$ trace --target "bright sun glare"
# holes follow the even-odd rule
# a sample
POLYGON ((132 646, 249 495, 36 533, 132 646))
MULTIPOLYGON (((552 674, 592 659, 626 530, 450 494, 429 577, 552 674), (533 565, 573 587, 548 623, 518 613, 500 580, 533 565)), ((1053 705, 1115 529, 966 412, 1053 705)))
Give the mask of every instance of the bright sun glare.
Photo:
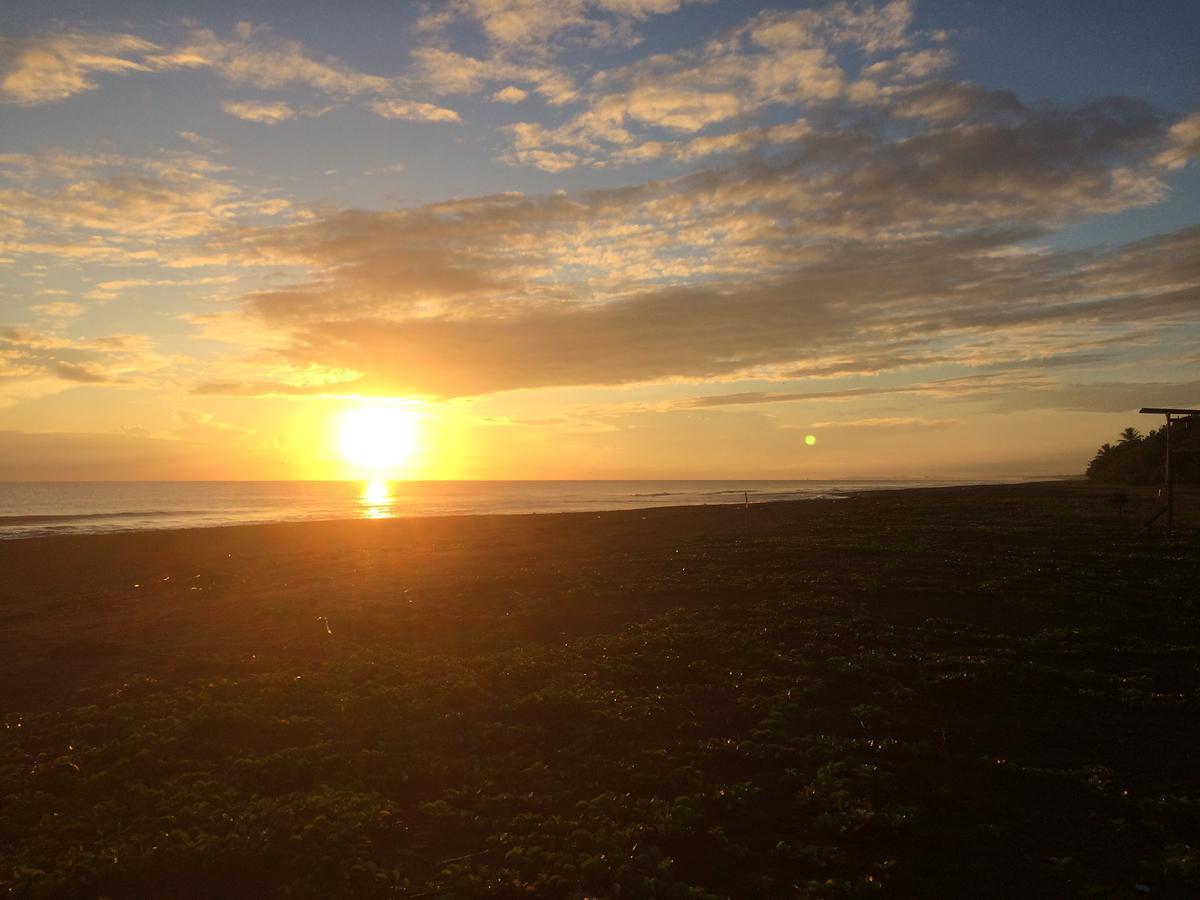
POLYGON ((339 428, 339 447, 344 460, 370 473, 379 473, 398 468, 408 463, 417 451, 420 437, 419 412, 400 404, 386 401, 365 401, 343 413, 339 428))

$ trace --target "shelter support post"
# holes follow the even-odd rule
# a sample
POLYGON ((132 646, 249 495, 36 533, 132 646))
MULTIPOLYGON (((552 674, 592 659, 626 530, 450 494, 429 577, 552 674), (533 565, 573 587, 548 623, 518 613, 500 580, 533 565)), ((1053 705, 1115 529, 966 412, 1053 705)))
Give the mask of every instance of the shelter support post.
POLYGON ((1168 529, 1173 529, 1174 499, 1174 492, 1173 487, 1174 477, 1172 462, 1172 415, 1185 417, 1200 416, 1200 410, 1194 409, 1143 407, 1138 411, 1142 414, 1165 414, 1166 419, 1165 458, 1164 477, 1166 492, 1166 503, 1167 525, 1168 529))

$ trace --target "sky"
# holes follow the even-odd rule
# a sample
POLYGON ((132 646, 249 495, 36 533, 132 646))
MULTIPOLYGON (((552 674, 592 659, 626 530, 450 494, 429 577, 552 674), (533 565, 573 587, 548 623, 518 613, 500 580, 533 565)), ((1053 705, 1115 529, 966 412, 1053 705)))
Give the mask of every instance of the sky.
MULTIPOLYGON (((0 6, 0 480, 355 478, 367 457, 408 478, 978 478, 1074 474, 1125 426, 1153 427, 1140 406, 1200 406, 1200 5, 1191 1, 762 3, 692 0, 449 0, 429 3, 167 2, 40 2, 0 6), (346 422, 401 421, 403 458, 346 446, 346 422)), ((391 441, 397 432, 382 426, 357 439, 391 441)))

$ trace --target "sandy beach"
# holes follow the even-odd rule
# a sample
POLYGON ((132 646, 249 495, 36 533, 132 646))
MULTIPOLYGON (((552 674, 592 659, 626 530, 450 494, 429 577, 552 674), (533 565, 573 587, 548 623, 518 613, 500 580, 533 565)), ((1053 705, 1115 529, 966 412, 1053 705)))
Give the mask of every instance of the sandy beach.
POLYGON ((5 713, 0 839, 10 847, 0 881, 18 896, 340 896, 615 896, 764 896, 829 895, 959 896, 1066 895, 1094 889, 1184 897, 1196 885, 1197 754, 1192 727, 1200 700, 1200 554, 1190 494, 1174 536, 1140 525, 1154 498, 1136 491, 1127 510, 1083 483, 876 492, 842 500, 583 514, 337 522, 0 541, 0 706, 5 713))

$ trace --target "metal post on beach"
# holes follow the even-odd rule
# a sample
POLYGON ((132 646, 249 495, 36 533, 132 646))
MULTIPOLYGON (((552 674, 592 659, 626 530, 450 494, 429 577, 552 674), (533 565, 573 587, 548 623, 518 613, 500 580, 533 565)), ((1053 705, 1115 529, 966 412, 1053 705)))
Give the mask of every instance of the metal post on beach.
POLYGON ((1164 414, 1166 418, 1166 445, 1164 469, 1164 477, 1166 493, 1166 503, 1167 525, 1168 531, 1173 529, 1174 500, 1171 439, 1172 415, 1185 416, 1200 415, 1200 410, 1192 409, 1168 408, 1150 408, 1146 407, 1139 410, 1140 414, 1164 414))
POLYGON ((1165 463, 1165 476, 1167 499, 1167 524, 1168 530, 1173 530, 1173 517, 1174 507, 1171 441, 1171 412, 1166 412, 1166 440, 1165 463))

